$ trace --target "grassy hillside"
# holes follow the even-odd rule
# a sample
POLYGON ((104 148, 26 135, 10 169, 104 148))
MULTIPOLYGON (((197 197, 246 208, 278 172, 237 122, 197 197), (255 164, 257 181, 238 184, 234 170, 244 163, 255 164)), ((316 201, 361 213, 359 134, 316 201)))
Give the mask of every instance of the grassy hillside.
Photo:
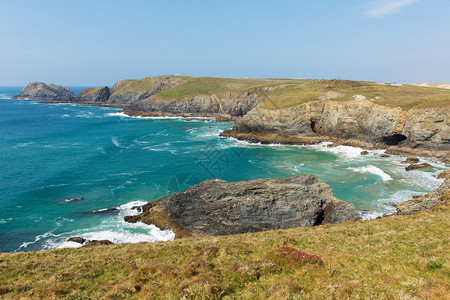
POLYGON ((450 223, 450 205, 448 203, 429 211, 424 211, 412 216, 395 216, 384 219, 315 227, 246 234, 224 237, 180 239, 172 242, 126 244, 78 249, 65 249, 30 253, 0 254, 0 297, 7 299, 48 297, 73 299, 111 297, 178 299, 183 297, 197 299, 283 299, 358 298, 387 299, 432 298, 443 299, 450 294, 450 249, 449 245, 450 223))
MULTIPOLYGON (((322 96, 326 96, 328 92, 337 92, 343 94, 333 101, 346 101, 354 99, 354 95, 362 95, 379 104, 394 107, 401 107, 406 110, 411 108, 446 107, 450 107, 450 90, 441 88, 407 85, 384 84, 362 81, 338 80, 287 79, 247 79, 181 76, 170 76, 180 79, 181 83, 175 87, 155 95, 151 97, 166 100, 172 100, 202 95, 215 95, 219 97, 244 93, 250 90, 265 87, 277 87, 274 91, 261 95, 266 99, 262 106, 271 109, 277 109, 291 107, 307 102, 318 100, 322 96)), ((138 91, 145 91, 153 88, 152 77, 136 80, 124 80, 118 93, 122 93, 131 89, 138 91)))
POLYGON ((114 92, 117 94, 120 94, 129 90, 134 90, 140 92, 151 90, 153 87, 153 77, 142 78, 144 79, 134 80, 135 79, 122 80, 120 83, 120 89, 114 92))
POLYGON ((380 84, 372 82, 340 80, 304 80, 303 82, 289 84, 284 87, 269 94, 264 106, 273 109, 292 107, 303 103, 317 100, 321 96, 325 96, 329 92, 337 92, 342 94, 342 97, 338 97, 333 101, 346 101, 353 100, 355 95, 362 95, 378 104, 391 107, 401 107, 405 110, 412 108, 442 107, 446 107, 450 106, 450 90, 444 89, 403 85, 380 84))
POLYGON ((203 77, 182 77, 184 82, 174 88, 158 94, 158 98, 170 100, 200 95, 210 95, 214 94, 219 96, 242 93, 256 88, 263 87, 278 86, 278 85, 287 83, 293 80, 263 79, 241 79, 225 78, 203 77))

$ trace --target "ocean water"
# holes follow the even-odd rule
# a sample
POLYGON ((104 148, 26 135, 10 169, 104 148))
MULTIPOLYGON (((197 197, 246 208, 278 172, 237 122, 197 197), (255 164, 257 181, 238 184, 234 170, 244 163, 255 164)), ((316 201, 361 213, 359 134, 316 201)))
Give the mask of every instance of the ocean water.
MULTIPOLYGON (((132 207, 185 189, 206 179, 221 178, 230 181, 285 177, 300 174, 315 174, 332 186, 336 197, 354 203, 365 219, 396 211, 393 205, 437 188, 442 181, 434 177, 446 166, 436 159, 423 159, 435 167, 429 171, 405 171, 404 157, 380 158, 384 150, 369 151, 369 155, 360 156, 362 149, 342 146, 332 147, 327 143, 311 146, 260 145, 219 137, 220 132, 231 127, 232 123, 215 123, 208 119, 158 118, 131 118, 119 113, 117 109, 68 104, 40 104, 36 101, 9 99, 20 92, 22 87, 0 87, 0 252, 26 251, 80 246, 65 240, 73 235, 91 239, 108 239, 116 243, 167 240, 173 239, 174 234, 143 223, 130 224, 123 221, 124 216, 138 213, 132 207)), ((72 88, 78 93, 81 88, 72 88)))

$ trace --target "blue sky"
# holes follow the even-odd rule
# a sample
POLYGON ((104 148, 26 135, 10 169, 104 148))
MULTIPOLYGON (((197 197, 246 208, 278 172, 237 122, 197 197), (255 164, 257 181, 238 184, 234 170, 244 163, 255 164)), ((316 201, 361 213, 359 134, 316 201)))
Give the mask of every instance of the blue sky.
POLYGON ((31 81, 40 81, 65 85, 110 85, 121 79, 180 73, 186 75, 227 77, 332 78, 394 82, 450 82, 450 0, 355 0, 231 1, 170 1, 108 0, 72 1, 0 0, 2 14, 0 20, 0 85, 24 85, 31 81))

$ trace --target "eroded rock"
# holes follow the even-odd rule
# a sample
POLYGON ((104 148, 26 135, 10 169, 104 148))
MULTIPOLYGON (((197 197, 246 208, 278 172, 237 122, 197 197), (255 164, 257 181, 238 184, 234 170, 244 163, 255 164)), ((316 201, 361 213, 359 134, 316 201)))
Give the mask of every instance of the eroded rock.
POLYGON ((86 241, 87 240, 81 237, 72 237, 67 240, 69 242, 73 242, 81 244, 84 244, 86 241))
POLYGON ((78 101, 90 103, 104 103, 109 100, 110 94, 110 89, 106 86, 98 88, 88 88, 80 92, 77 96, 75 100, 78 101))
POLYGON ((450 169, 448 169, 439 175, 439 178, 445 178, 445 181, 441 184, 439 188, 422 196, 417 196, 410 200, 396 205, 397 215, 407 215, 412 214, 418 211, 430 209, 440 204, 447 203, 450 201, 450 169))
POLYGON ((75 97, 75 95, 71 89, 67 87, 63 87, 58 85, 52 84, 47 85, 47 84, 40 82, 32 82, 23 89, 19 95, 12 97, 14 99, 26 99, 35 100, 33 99, 41 100, 64 101, 72 101, 75 97))
POLYGON ((207 180, 180 193, 171 195, 143 206, 143 213, 136 216, 125 217, 125 221, 132 222, 141 221, 148 224, 153 224, 163 229, 172 229, 177 237, 189 235, 224 235, 298 227, 307 227, 330 223, 334 224, 346 221, 354 221, 360 218, 354 205, 340 200, 334 197, 331 187, 312 174, 279 179, 264 179, 235 182, 229 182, 219 179, 207 180))
POLYGON ((430 164, 426 163, 421 163, 419 164, 412 164, 406 167, 405 169, 406 171, 417 170, 428 170, 432 168, 432 166, 430 164))

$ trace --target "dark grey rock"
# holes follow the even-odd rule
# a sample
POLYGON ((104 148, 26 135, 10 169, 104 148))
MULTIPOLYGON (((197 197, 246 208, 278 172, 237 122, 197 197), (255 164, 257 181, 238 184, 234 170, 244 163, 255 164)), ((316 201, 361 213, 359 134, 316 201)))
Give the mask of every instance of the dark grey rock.
POLYGON ((87 240, 81 237, 72 237, 70 238, 66 241, 79 243, 81 244, 84 244, 86 241, 87 240))
POLYGON ((88 247, 104 245, 110 245, 114 244, 114 243, 108 240, 89 240, 91 241, 87 241, 83 246, 84 247, 88 247))
POLYGON ((279 179, 264 179, 236 182, 229 182, 218 179, 207 180, 180 193, 171 195, 159 200, 156 204, 151 204, 143 207, 144 212, 137 216, 126 218, 125 221, 136 222, 141 221, 148 224, 154 224, 159 227, 160 223, 166 228, 166 224, 176 223, 179 227, 197 235, 224 235, 298 227, 308 227, 328 223, 334 224, 346 221, 354 221, 360 218, 354 205, 337 199, 333 195, 331 187, 314 175, 303 175, 279 179), (171 220, 161 220, 161 211, 171 220))
POLYGON ((88 88, 80 92, 76 97, 75 101, 78 101, 92 103, 104 103, 109 100, 110 94, 110 89, 106 86, 98 88, 88 88))

